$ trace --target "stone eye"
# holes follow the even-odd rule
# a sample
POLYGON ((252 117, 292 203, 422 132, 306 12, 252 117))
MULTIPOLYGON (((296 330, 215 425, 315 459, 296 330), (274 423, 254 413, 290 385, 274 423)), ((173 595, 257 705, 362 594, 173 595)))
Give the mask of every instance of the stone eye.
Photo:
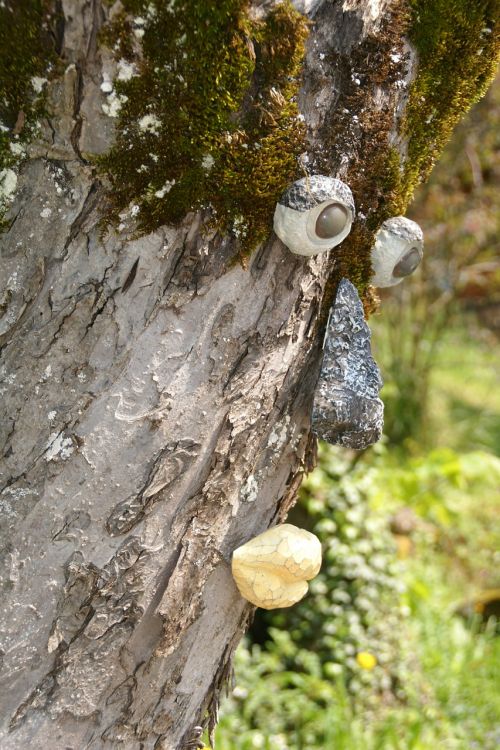
POLYGON ((373 274, 372 279, 372 285, 379 287, 389 287, 397 284, 413 272, 420 263, 423 257, 423 232, 417 223, 403 216, 388 218, 381 226, 376 234, 371 256, 373 274))
POLYGON ((342 205, 338 203, 333 203, 323 209, 316 220, 315 229, 317 236, 323 239, 327 239, 334 238, 344 230, 349 219, 349 214, 347 209, 342 205))
POLYGON ((292 253, 305 256, 312 256, 330 251, 341 243, 350 233, 355 214, 355 207, 352 193, 348 185, 336 178, 320 175, 309 175, 291 184, 276 203, 273 225, 276 234, 292 253))
POLYGON ((394 277, 399 278, 403 278, 411 274, 417 267, 420 263, 421 259, 421 253, 417 247, 412 247, 394 267, 393 272, 394 277))

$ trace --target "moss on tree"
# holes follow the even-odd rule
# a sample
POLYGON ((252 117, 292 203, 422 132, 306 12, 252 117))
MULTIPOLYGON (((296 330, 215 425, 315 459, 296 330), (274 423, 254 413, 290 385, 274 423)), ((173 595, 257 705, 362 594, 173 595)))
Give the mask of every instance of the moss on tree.
MULTIPOLYGON (((202 210, 206 225, 237 237, 244 256, 270 233, 275 202, 288 184, 301 175, 298 157, 306 148, 305 128, 296 103, 308 29, 307 20, 286 0, 274 7, 263 20, 250 15, 246 0, 222 0, 216 4, 200 0, 123 0, 124 10, 113 17, 102 33, 102 41, 112 48, 117 60, 134 65, 137 75, 117 77, 112 94, 119 103, 116 144, 97 163, 113 184, 110 199, 113 218, 132 204, 142 232, 179 221, 190 210, 202 210)), ((499 53, 500 0, 400 0, 392 6, 376 36, 369 36, 347 57, 334 60, 342 94, 319 139, 323 149, 317 165, 330 173, 335 153, 352 150, 353 138, 367 168, 352 163, 347 177, 355 196, 359 216, 347 241, 339 249, 333 288, 339 274, 350 277, 364 296, 367 308, 373 307, 369 291, 371 245, 374 232, 387 217, 404 212, 417 184, 425 179, 458 120, 485 91, 495 71, 499 53), (390 107, 373 113, 366 106, 366 91, 395 84, 404 74, 403 37, 408 36, 418 52, 418 70, 398 133, 409 146, 404 158, 392 138, 395 116, 390 107)), ((32 81, 47 74, 54 61, 50 0, 5 0, 0 11, 0 172, 14 166, 22 155, 22 144, 31 139, 44 105, 32 81)))
POLYGON ((357 214, 351 233, 336 250, 336 262, 329 279, 325 295, 324 315, 325 319, 340 278, 347 277, 355 284, 363 300, 366 312, 370 313, 377 307, 378 299, 370 286, 371 268, 371 251, 374 233, 385 219, 394 215, 394 203, 401 182, 399 153, 390 145, 395 126, 394 97, 396 86, 404 77, 406 69, 404 41, 410 21, 406 0, 398 0, 384 16, 377 32, 366 36, 361 43, 347 53, 332 52, 327 61, 339 88, 339 95, 319 134, 319 151, 313 155, 320 171, 328 172, 335 165, 340 165, 342 154, 357 154, 359 158, 351 158, 345 178, 353 191, 357 214), (389 97, 382 107, 373 105, 373 99, 382 89, 389 97))
POLYGON ((496 71, 500 53, 500 0, 409 0, 412 16, 409 32, 410 39, 418 51, 418 74, 412 85, 402 133, 408 138, 408 155, 400 187, 400 206, 405 208, 417 184, 425 180, 459 120, 484 94, 496 71))
POLYGON ((275 202, 286 186, 298 176, 297 156, 304 150, 305 131, 296 103, 304 44, 308 32, 307 21, 286 1, 274 8, 263 22, 249 17, 246 2, 231 0, 209 3, 199 0, 145 3, 126 1, 126 13, 115 19, 103 37, 119 57, 136 64, 138 74, 125 81, 115 80, 115 94, 122 99, 115 146, 100 160, 100 167, 110 175, 113 184, 112 205, 115 216, 133 202, 141 230, 150 231, 163 224, 179 221, 188 211, 203 209, 207 224, 239 237, 242 254, 248 253, 269 234, 275 202), (134 37, 139 32, 141 51, 134 37))
MULTIPOLYGON (((50 23, 52 19, 50 3, 43 0, 5 0, 0 5, 0 189, 2 182, 1 175, 17 165, 23 154, 23 145, 30 141, 36 129, 38 119, 43 114, 44 102, 41 93, 43 78, 47 75, 54 63, 54 43, 50 31, 50 23)), ((5 208, 0 202, 0 223, 5 208)))
POLYGON ((374 231, 390 216, 404 214, 418 184, 426 179, 458 121, 485 92, 494 75, 499 60, 500 36, 499 27, 500 5, 499 0, 482 0, 472 3, 467 0, 403 0, 394 4, 375 37, 368 36, 347 60, 338 55, 334 63, 343 86, 341 97, 336 103, 336 116, 327 126, 321 140, 325 146, 322 158, 326 164, 335 160, 335 152, 347 147, 355 139, 357 150, 367 168, 360 168, 359 163, 352 163, 347 177, 355 196, 358 218, 349 237, 338 251, 338 262, 330 282, 332 291, 341 275, 349 277, 362 293, 367 313, 378 305, 369 286, 371 271, 370 255, 374 231), (394 116, 389 108, 375 113, 366 110, 365 92, 377 86, 393 84, 404 77, 405 68, 403 40, 407 37, 418 53, 417 75, 410 87, 408 105, 398 129, 401 140, 407 143, 407 153, 402 153, 393 140, 394 116))

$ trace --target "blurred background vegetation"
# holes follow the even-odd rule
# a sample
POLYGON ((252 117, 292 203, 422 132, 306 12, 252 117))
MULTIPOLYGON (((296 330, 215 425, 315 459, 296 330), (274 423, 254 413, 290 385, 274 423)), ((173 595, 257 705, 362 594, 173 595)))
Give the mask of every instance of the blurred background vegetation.
POLYGON ((500 642, 497 619, 500 615, 500 529, 497 521, 500 504, 500 394, 496 348, 500 331, 499 190, 500 182, 500 83, 498 79, 484 100, 477 105, 456 132, 427 185, 421 188, 408 214, 424 228, 427 249, 423 266, 413 277, 384 295, 379 313, 371 319, 374 354, 384 374, 385 441, 361 454, 321 445, 319 466, 306 480, 290 521, 315 532, 323 542, 324 564, 307 597, 293 609, 257 613, 254 624, 237 654, 234 685, 224 705, 216 737, 218 750, 329 750, 430 750, 435 748, 491 750, 500 747, 500 642))

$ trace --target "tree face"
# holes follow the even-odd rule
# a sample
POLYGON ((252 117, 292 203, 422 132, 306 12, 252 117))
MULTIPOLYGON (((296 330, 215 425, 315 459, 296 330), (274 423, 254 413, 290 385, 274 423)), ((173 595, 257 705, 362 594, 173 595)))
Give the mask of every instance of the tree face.
POLYGON ((349 276, 370 308, 371 247, 375 230, 401 200, 401 166, 406 154, 403 127, 407 86, 417 64, 402 36, 407 19, 404 3, 392 3, 367 17, 364 5, 314 4, 304 56, 305 22, 290 5, 218 3, 212 20, 210 4, 185 2, 176 7, 190 11, 172 18, 172 37, 158 31, 171 3, 148 3, 157 12, 149 19, 141 3, 126 3, 124 16, 106 4, 64 0, 63 15, 44 19, 57 60, 43 75, 36 65, 18 77, 27 105, 6 123, 9 155, 1 167, 7 220, 2 240, 3 285, 1 307, 3 567, 5 724, 2 735, 5 746, 98 747, 182 747, 200 720, 214 723, 219 692, 229 672, 231 656, 251 613, 232 581, 228 563, 233 550, 286 516, 303 473, 314 461, 309 417, 320 364, 322 333, 339 278, 349 276), (351 186, 358 213, 349 236, 336 252, 307 259, 294 256, 270 232, 277 199, 302 172, 337 176, 351 186), (173 72, 172 46, 185 32, 191 41, 186 60, 209 52, 208 78, 173 72), (35 111, 40 124, 36 138, 22 140, 35 111), (201 122, 185 96, 206 101, 201 122), (34 79, 47 77, 38 113, 34 79), (210 45, 197 42, 210 26, 210 45))

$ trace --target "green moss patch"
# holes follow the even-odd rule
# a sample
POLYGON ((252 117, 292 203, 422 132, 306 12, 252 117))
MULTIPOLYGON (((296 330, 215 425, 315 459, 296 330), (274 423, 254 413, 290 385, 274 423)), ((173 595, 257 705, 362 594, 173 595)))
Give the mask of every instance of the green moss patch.
POLYGON ((405 120, 404 133, 408 138, 408 156, 401 184, 400 204, 405 207, 418 183, 426 178, 460 118, 484 94, 496 71, 500 52, 500 2, 494 0, 409 0, 412 13, 410 37, 418 52, 419 58, 418 74, 412 86, 405 120))
POLYGON ((320 169, 329 172, 334 168, 340 169, 342 154, 357 153, 360 157, 351 161, 349 170, 344 179, 352 189, 355 200, 357 216, 349 236, 335 252, 336 261, 325 295, 325 316, 334 296, 338 281, 343 277, 349 278, 357 287, 368 313, 376 309, 378 301, 370 286, 373 234, 383 221, 394 214, 394 205, 401 181, 399 154, 389 146, 390 136, 394 126, 393 108, 389 104, 382 109, 373 109, 372 98, 379 87, 386 88, 390 92, 397 81, 403 78, 405 69, 403 40, 408 28, 409 18, 405 0, 394 3, 375 34, 369 35, 347 55, 333 52, 327 61, 339 83, 340 94, 318 138, 322 148, 315 157, 320 169))
POLYGON ((366 167, 353 162, 346 178, 354 193, 358 216, 350 236, 339 249, 337 263, 330 284, 332 297, 339 277, 347 276, 356 284, 363 298, 368 313, 378 305, 369 286, 371 271, 370 254, 374 233, 386 218, 404 213, 417 185, 426 178, 459 119, 485 92, 495 72, 499 55, 499 0, 403 0, 393 4, 390 13, 374 37, 368 36, 347 58, 335 54, 330 62, 336 69, 342 93, 321 136, 324 149, 318 160, 326 169, 339 163, 338 155, 353 150, 353 142, 366 167), (376 86, 389 87, 405 76, 403 39, 406 35, 418 51, 417 77, 410 87, 408 106, 399 129, 401 137, 408 142, 408 152, 403 162, 397 148, 389 144, 395 121, 391 107, 375 112, 366 107, 367 91, 376 86))
POLYGON ((5 0, 0 5, 0 222, 6 206, 5 202, 15 181, 12 170, 23 156, 23 145, 33 137, 37 121, 43 112, 43 97, 42 92, 45 79, 54 63, 54 44, 49 25, 51 19, 50 4, 41 0, 5 0), (4 200, 2 207, 2 192, 4 200))
POLYGON ((126 15, 119 15, 104 32, 103 41, 113 48, 120 67, 133 62, 137 73, 127 80, 115 79, 113 96, 121 98, 115 146, 98 162, 107 173, 112 181, 112 218, 132 203, 141 231, 151 231, 163 224, 178 222, 189 211, 203 209, 208 225, 239 237, 242 255, 251 251, 270 231, 275 202, 283 190, 298 176, 297 156, 304 150, 305 131, 295 100, 299 84, 298 78, 308 31, 307 22, 287 1, 275 7, 263 22, 249 19, 246 3, 241 0, 220 0, 216 3, 194 0, 139 2, 125 2, 126 15))

